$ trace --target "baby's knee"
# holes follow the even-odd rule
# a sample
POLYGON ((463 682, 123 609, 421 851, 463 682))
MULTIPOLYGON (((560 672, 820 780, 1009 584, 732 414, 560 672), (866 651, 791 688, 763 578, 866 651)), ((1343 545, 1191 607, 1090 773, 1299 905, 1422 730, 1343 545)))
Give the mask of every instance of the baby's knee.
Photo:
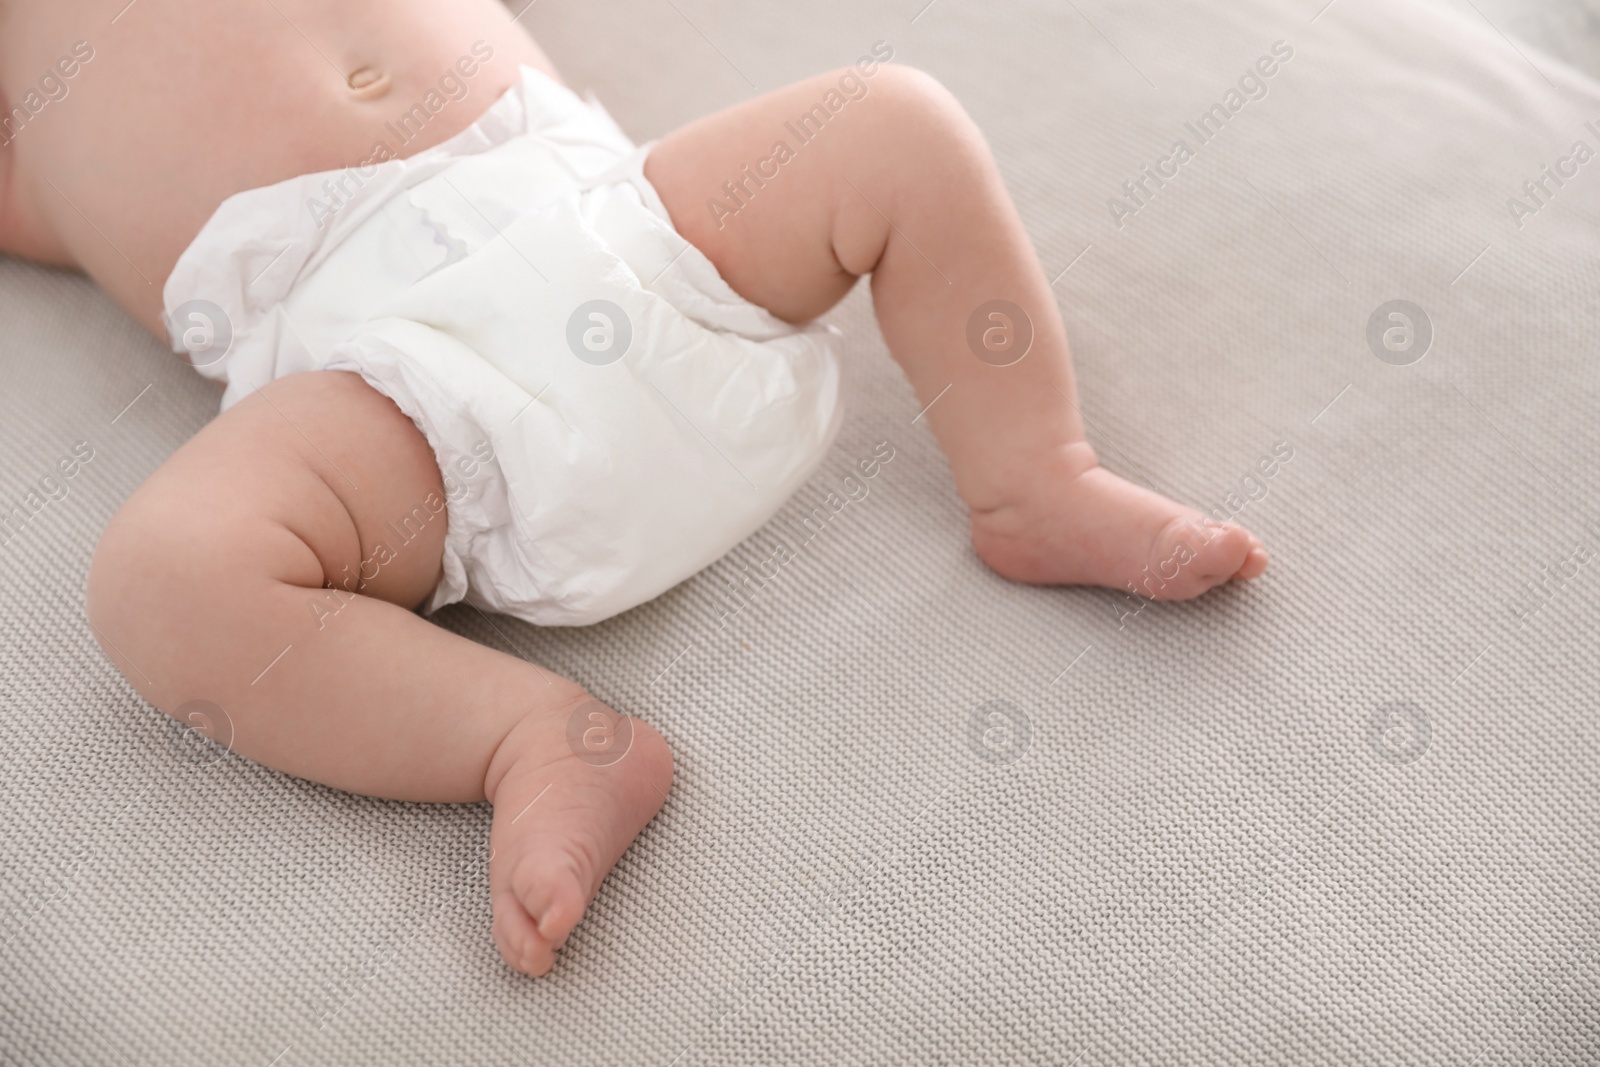
POLYGON ((149 639, 170 633, 173 596, 180 595, 181 586, 168 581, 190 548, 171 537, 175 524, 157 522, 140 504, 137 492, 117 513, 96 544, 88 572, 85 609, 95 637, 109 659, 140 694, 159 707, 170 707, 173 701, 158 682, 165 674, 151 658, 165 641, 149 639))
POLYGON ((934 76, 917 68, 898 65, 888 65, 880 69, 868 85, 867 100, 875 100, 881 113, 885 113, 904 127, 909 126, 923 133, 965 129, 972 125, 971 120, 955 96, 934 76))
MULTIPOLYGON (((315 562, 290 528, 248 518, 248 508, 218 499, 227 487, 188 481, 182 464, 159 471, 124 503, 100 536, 90 564, 86 592, 86 614, 105 653, 143 697, 166 711, 195 696, 195 687, 210 683, 233 637, 252 632, 266 602, 264 598, 275 586, 274 573, 298 564, 309 571, 315 562)), ((235 486, 238 498, 249 495, 235 486)))
POLYGON ((867 94, 888 98, 898 107, 930 114, 953 105, 959 107, 954 97, 935 76, 919 68, 896 64, 883 66, 868 83, 867 94))
POLYGON ((864 102, 868 103, 876 121, 868 139, 872 149, 920 172, 926 171, 930 157, 941 162, 974 152, 988 151, 979 129, 954 95, 935 77, 920 69, 898 65, 885 65, 870 80, 864 102))
MULTIPOLYGON (((180 620, 193 619, 204 606, 205 590, 225 591, 225 569, 215 565, 216 554, 226 547, 207 537, 190 519, 192 513, 170 507, 176 502, 140 490, 124 503, 100 536, 90 564, 86 592, 86 613, 98 637, 126 675, 140 663, 130 648, 159 645, 152 637, 181 640, 180 620)), ((195 509, 204 509, 205 501, 189 501, 195 509)))

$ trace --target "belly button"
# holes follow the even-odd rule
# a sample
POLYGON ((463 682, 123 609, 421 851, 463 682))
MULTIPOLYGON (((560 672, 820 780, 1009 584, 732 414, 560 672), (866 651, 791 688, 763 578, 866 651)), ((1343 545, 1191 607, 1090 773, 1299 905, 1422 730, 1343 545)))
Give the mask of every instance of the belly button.
POLYGON ((370 100, 378 99, 386 95, 391 85, 391 78, 387 72, 374 67, 363 67, 348 76, 348 84, 353 94, 359 99, 370 100))

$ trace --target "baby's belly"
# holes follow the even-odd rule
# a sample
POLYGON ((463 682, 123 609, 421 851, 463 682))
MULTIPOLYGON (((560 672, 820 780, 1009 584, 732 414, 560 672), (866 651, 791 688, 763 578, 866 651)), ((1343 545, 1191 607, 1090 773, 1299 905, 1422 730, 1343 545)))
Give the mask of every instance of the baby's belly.
POLYGON ((118 16, 121 0, 55 0, 0 6, 0 88, 13 115, 0 138, 10 138, 22 206, 42 216, 66 253, 144 324, 160 334, 161 288, 177 259, 219 204, 234 193, 300 175, 420 151, 459 133, 516 81, 521 63, 549 69, 543 55, 497 0, 289 0, 220 4, 213 0, 138 0, 118 16))

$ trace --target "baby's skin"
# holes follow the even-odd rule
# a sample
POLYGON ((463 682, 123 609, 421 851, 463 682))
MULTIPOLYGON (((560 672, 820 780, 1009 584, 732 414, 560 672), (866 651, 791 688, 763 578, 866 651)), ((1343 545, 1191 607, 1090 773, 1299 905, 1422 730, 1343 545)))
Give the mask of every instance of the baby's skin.
MULTIPOLYGON (((666 742, 646 723, 630 718, 627 754, 611 763, 585 758, 568 742, 570 724, 615 722, 617 714, 574 683, 433 625, 415 612, 440 579, 444 523, 432 523, 331 619, 307 611, 307 600, 369 558, 386 520, 445 490, 428 443, 394 404, 349 372, 308 372, 270 382, 202 428, 132 495, 105 530, 89 571, 87 612, 102 648, 146 700, 169 713, 202 698, 227 710, 237 751, 270 767, 350 791, 421 802, 490 802, 493 937, 507 963, 528 974, 545 974, 613 865, 666 799, 674 770, 666 742)), ((783 168, 783 177, 731 216, 707 206, 744 167, 768 156, 788 120, 809 110, 852 71, 835 71, 752 99, 664 136, 645 165, 676 225, 742 296, 795 323, 821 316, 867 275, 880 327, 947 457, 978 555, 999 574, 1022 583, 1099 585, 1161 599, 1190 599, 1223 582, 1260 576, 1268 559, 1258 539, 1130 483, 1101 467, 1084 436, 1064 326, 1047 282, 982 136, 954 98, 929 76, 892 62, 853 75, 868 89, 783 168), (977 357, 967 338, 973 312, 994 299, 1023 308, 1035 335, 1025 357, 1005 367, 977 357)), ((290 0, 221 4, 207 0, 0 2, 0 92, 25 120, 0 129, 0 251, 86 272, 143 325, 164 339, 161 288, 179 256, 225 197, 291 177, 365 162, 392 122, 471 56, 465 95, 449 101, 398 154, 410 155, 459 133, 516 81, 521 63, 555 73, 541 51, 495 0, 290 0)))

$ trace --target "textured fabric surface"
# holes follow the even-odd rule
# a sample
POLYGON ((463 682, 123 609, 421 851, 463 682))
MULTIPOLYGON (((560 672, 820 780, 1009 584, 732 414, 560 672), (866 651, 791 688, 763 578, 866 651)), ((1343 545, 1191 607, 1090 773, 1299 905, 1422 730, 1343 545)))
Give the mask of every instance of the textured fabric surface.
POLYGON ((1477 12, 1507 38, 1508 43, 1533 42, 1543 51, 1591 75, 1600 74, 1600 0, 1474 0, 1477 12))
POLYGON ((881 440, 896 457, 760 595, 719 629, 719 590, 767 554, 763 534, 659 600, 593 629, 542 630, 452 607, 444 624, 567 674, 663 731, 678 758, 673 795, 609 879, 550 980, 518 978, 494 954, 485 879, 487 808, 397 804, 350 796, 187 744, 177 726, 139 700, 97 650, 81 608, 95 536, 121 500, 214 412, 218 395, 79 278, 0 261, 0 503, 9 508, 85 441, 94 454, 0 550, 0 1062, 36 1064, 1166 1064, 1579 1064, 1600 1059, 1600 764, 1595 745, 1600 574, 1574 550, 1600 547, 1596 350, 1600 161, 1590 161, 1518 224, 1506 202, 1600 125, 1600 84, 1500 32, 1473 7, 1344 0, 1013 0, 1005 4, 620 2, 539 4, 525 18, 578 87, 593 87, 635 139, 864 52, 879 38, 947 83, 988 133, 1069 322, 1092 439, 1109 466, 1202 507, 1237 510, 1275 552, 1260 583, 1133 614, 1115 592, 1018 588, 987 572, 966 545, 964 515, 918 403, 883 349, 861 290, 829 318, 845 330, 848 421, 828 462, 777 521, 809 511, 881 440), (1294 57, 1120 229, 1107 203, 1281 39, 1294 57), (1369 316, 1394 298, 1415 302, 1433 325, 1430 350, 1410 366, 1380 360, 1366 338, 1369 316), (1294 451, 1248 500, 1240 486, 1280 441, 1294 451))

